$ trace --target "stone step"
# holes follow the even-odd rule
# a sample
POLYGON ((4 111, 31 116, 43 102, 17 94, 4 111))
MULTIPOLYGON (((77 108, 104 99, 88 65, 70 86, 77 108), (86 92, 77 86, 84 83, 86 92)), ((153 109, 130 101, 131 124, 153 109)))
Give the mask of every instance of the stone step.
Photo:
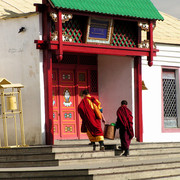
MULTIPOLYGON (((52 152, 56 153, 69 152, 82 152, 93 151, 93 146, 83 145, 68 146, 64 145, 66 146, 57 146, 52 148, 52 152)), ((97 149, 99 148, 98 146, 97 149)))
POLYGON ((90 151, 92 152, 82 152, 64 153, 59 153, 53 154, 55 153, 47 154, 39 154, 41 155, 36 154, 14 155, 12 155, 0 156, 0 168, 15 167, 33 167, 38 166, 36 167, 45 166, 57 166, 60 164, 57 162, 61 161, 62 162, 66 160, 69 160, 69 162, 73 161, 75 159, 84 159, 84 160, 88 158, 89 159, 93 158, 94 159, 99 158, 110 157, 114 157, 115 155, 114 151, 107 151, 103 152, 99 151, 94 151, 96 152, 90 151))
MULTIPOLYGON (((27 154, 46 154, 54 152, 54 153, 71 152, 83 152, 92 151, 93 147, 86 144, 85 145, 81 144, 69 145, 68 144, 66 145, 46 146, 33 146, 29 147, 13 148, 1 148, 0 151, 0 155, 27 154)), ((180 143, 132 143, 130 147, 131 152, 140 150, 142 153, 142 150, 148 150, 150 151, 154 149, 159 149, 166 150, 170 148, 178 149, 179 148, 180 150, 180 143)), ((106 149, 115 149, 118 145, 109 143, 109 144, 106 145, 106 149)), ((99 148, 98 146, 97 149, 99 148)), ((175 151, 177 150, 172 150, 175 151)))
POLYGON ((93 176, 93 180, 111 180, 109 179, 117 180, 121 179, 122 180, 135 180, 150 179, 154 179, 158 177, 158 178, 162 177, 165 178, 173 176, 180 176, 180 167, 176 168, 170 169, 166 169, 153 170, 137 171, 131 171, 123 173, 115 173, 107 174, 95 175, 93 176))
MULTIPOLYGON (((0 167, 3 167, 2 163, 5 162, 5 167, 14 167, 11 165, 7 165, 14 161, 13 165, 17 164, 18 167, 24 167, 27 163, 27 167, 36 165, 39 166, 45 162, 45 164, 47 164, 52 161, 57 160, 59 160, 59 165, 66 164, 73 164, 77 163, 78 165, 82 163, 88 164, 93 162, 92 161, 92 160, 104 163, 108 163, 108 161, 115 162, 119 160, 118 158, 122 161, 131 161, 141 160, 154 159, 158 158, 160 159, 170 157, 168 158, 180 157, 180 148, 176 147, 159 148, 156 147, 152 148, 143 148, 136 150, 138 149, 132 148, 130 151, 130 157, 129 157, 124 160, 123 158, 125 157, 118 157, 114 157, 114 151, 110 151, 106 150, 105 152, 98 152, 100 151, 93 152, 92 147, 79 145, 71 146, 70 147, 66 145, 64 146, 56 146, 50 147, 52 146, 44 147, 36 147, 20 148, 6 149, 7 151, 6 153, 5 149, 0 149, 0 167), (43 154, 37 154, 37 152, 41 153, 43 154), (53 153, 48 153, 50 152, 55 152, 53 153), (24 165, 23 163, 24 161, 25 163, 24 165), (36 154, 31 154, 34 153, 36 154)), ((107 147, 111 147, 110 149, 114 148, 114 145, 113 145, 108 144, 107 147)), ((116 156, 120 151, 116 150, 116 156)), ((47 165, 43 165, 41 166, 45 166, 47 165)), ((97 149, 99 148, 98 146, 97 149)))
POLYGON ((73 159, 80 159, 93 158, 97 158, 102 157, 100 158, 109 157, 113 157, 115 156, 115 152, 113 151, 103 151, 105 152, 99 151, 91 151, 89 152, 81 152, 65 153, 59 153, 55 154, 55 159, 64 160, 68 159, 73 161, 73 159))
MULTIPOLYGON (((167 149, 172 148, 177 149, 179 148, 180 150, 180 143, 174 143, 176 144, 170 143, 164 143, 166 144, 158 143, 151 143, 153 144, 148 143, 142 144, 144 143, 135 143, 130 145, 130 149, 131 151, 136 150, 134 151, 141 150, 146 150, 167 149)), ((92 151, 93 146, 89 146, 84 144, 78 144, 74 145, 59 145, 53 146, 53 148, 52 152, 77 152, 82 151, 80 152, 92 151)), ((117 149, 120 144, 116 145, 117 144, 105 144, 106 149, 112 150, 113 149, 117 149)), ((98 146, 97 148, 99 148, 98 146)))
MULTIPOLYGON (((4 156, 8 155, 12 155, 33 154, 44 154, 55 153, 72 152, 82 152, 93 151, 93 146, 87 145, 62 145, 60 146, 47 146, 32 147, 34 146, 29 147, 13 148, 0 148, 0 155, 4 156)), ((114 144, 113 146, 109 149, 113 149, 115 148, 114 144)), ((97 149, 99 149, 99 146, 97 146, 97 149)))
POLYGON ((103 168, 89 169, 89 174, 93 174, 96 175, 100 174, 119 173, 125 173, 130 171, 133 172, 138 171, 142 171, 155 170, 155 171, 163 169, 169 169, 180 168, 180 161, 178 162, 161 163, 146 163, 130 165, 118 166, 118 165, 116 166, 103 168))
MULTIPOLYGON (((176 146, 180 147, 180 142, 161 142, 153 143, 155 142, 151 143, 151 142, 146 143, 142 143, 136 142, 136 139, 133 139, 131 142, 131 147, 137 148, 141 147, 139 148, 145 148, 158 147, 162 148, 161 147, 165 148, 163 147, 172 147, 176 146)), ((83 145, 85 146, 89 144, 90 143, 89 140, 55 140, 55 145, 58 146, 62 146, 60 145, 64 146, 67 145, 65 146, 71 145, 69 146, 74 145, 83 145)), ((118 146, 120 145, 120 141, 119 139, 111 140, 105 139, 104 143, 106 144, 104 145, 118 145, 118 146)), ((97 142, 96 144, 98 144, 97 142)))
MULTIPOLYGON (((55 177, 50 176, 44 177, 45 176, 39 177, 35 177, 31 178, 27 177, 23 178, 13 178, 13 179, 14 180, 31 180, 29 179, 38 180, 58 180, 56 179, 61 180, 93 180, 93 178, 94 180, 93 175, 83 175, 81 176, 66 176, 68 177, 60 176, 53 176, 55 177)), ((6 179, 12 179, 11 177, 6 179)))
POLYGON ((109 163, 104 163, 96 161, 92 161, 92 163, 86 164, 82 163, 77 166, 78 165, 72 165, 74 164, 68 165, 70 164, 61 166, 59 168, 63 170, 70 169, 74 170, 75 169, 87 169, 91 170, 104 169, 108 169, 112 168, 112 169, 117 167, 120 168, 127 168, 127 172, 128 171, 130 167, 131 170, 133 167, 139 166, 143 168, 143 166, 147 166, 146 167, 153 165, 158 165, 158 166, 162 164, 171 164, 175 166, 179 163, 180 165, 180 158, 174 157, 176 158, 157 159, 159 158, 153 159, 148 159, 136 161, 137 160, 128 161, 124 160, 124 161, 120 159, 120 156, 118 160, 117 158, 117 161, 109 161, 109 163))
MULTIPOLYGON (((0 176, 1 178, 20 177, 31 177, 54 176, 72 176, 92 175, 107 175, 115 173, 123 173, 121 174, 132 172, 132 173, 136 172, 147 171, 159 171, 167 169, 167 170, 180 168, 180 158, 177 162, 174 158, 174 162, 172 159, 171 161, 162 163, 157 161, 153 162, 145 161, 147 162, 137 162, 133 164, 129 164, 123 165, 119 163, 120 164, 109 164, 109 166, 92 168, 93 164, 90 168, 88 166, 80 167, 78 168, 80 169, 74 169, 78 167, 73 166, 75 167, 70 166, 70 167, 66 169, 62 169, 57 167, 32 168, 28 168, 10 169, 0 170, 0 176)), ((94 166, 96 166, 96 163, 94 163, 94 166)))
POLYGON ((131 149, 136 149, 151 148, 162 148, 175 147, 179 147, 180 149, 180 142, 173 142, 175 143, 171 142, 167 142, 169 143, 132 143, 130 146, 131 149))
POLYGON ((74 145, 68 144, 52 146, 27 147, 23 148, 0 149, 0 179, 46 179, 81 180, 93 179, 100 180, 112 179, 115 180, 121 177, 121 179, 130 179, 135 178, 139 180, 144 179, 149 179, 176 178, 180 176, 180 143, 132 143, 130 147, 130 157, 124 157, 116 156, 119 152, 119 150, 113 151, 118 145, 110 143, 106 145, 106 149, 110 149, 100 153, 98 146, 97 151, 93 152, 92 147, 85 144, 76 144, 74 145), (28 170, 20 170, 23 168, 17 168, 17 171, 10 170, 6 171, 5 168, 13 168, 15 167, 33 167, 28 170))
POLYGON ((48 160, 53 160, 55 159, 55 155, 54 153, 51 153, 47 154, 20 154, 14 155, 16 154, 12 155, 0 155, 0 163, 6 162, 10 162, 25 161, 33 161, 48 160))
POLYGON ((1 169, 0 174, 0 179, 15 178, 26 178, 49 177, 55 177, 60 176, 64 177, 69 176, 84 176, 88 175, 88 171, 87 169, 69 170, 60 170, 56 168, 52 169, 52 168, 49 169, 45 167, 44 169, 40 168, 32 169, 34 170, 26 168, 22 168, 22 170, 19 169, 15 171, 15 170, 2 171, 1 169))
MULTIPOLYGON (((164 148, 158 145, 157 143, 157 146, 153 145, 152 147, 148 147, 143 145, 139 146, 140 145, 131 145, 130 148, 131 152, 141 152, 146 151, 146 152, 160 151, 171 151, 176 152, 180 149, 180 145, 178 146, 173 146, 169 145, 169 147, 164 148)), ((93 149, 93 147, 92 146, 84 145, 75 145, 71 146, 67 145, 60 145, 58 146, 53 146, 52 151, 52 152, 56 153, 69 152, 83 152, 92 151, 93 149)), ((109 150, 118 149, 118 146, 120 145, 109 144, 107 145, 105 145, 106 150, 109 150)), ((99 149, 99 146, 97 146, 96 149, 99 149)))
MULTIPOLYGON (((9 155, 15 155, 36 154, 40 155, 39 154, 59 153, 68 152, 82 152, 93 151, 93 146, 87 145, 71 145, 73 146, 67 145, 63 145, 59 146, 50 146, 46 147, 46 146, 39 147, 35 147, 31 146, 32 147, 13 148, 0 148, 0 155, 4 156, 9 155)), ((111 148, 109 149, 113 149, 115 148, 114 144, 111 148)), ((98 145, 96 149, 99 149, 99 147, 98 145)))
MULTIPOLYGON (((86 145, 90 143, 91 142, 87 139, 85 140, 55 140, 54 143, 56 145, 86 145)), ((106 139, 104 140, 105 144, 120 144, 120 140, 121 139, 117 138, 113 140, 106 139)), ((137 142, 136 138, 133 138, 131 142, 133 143, 137 143, 137 142)), ((98 144, 97 142, 96 144, 98 144)))
POLYGON ((74 152, 58 153, 40 154, 29 154, 5 155, 0 155, 0 163, 6 162, 27 161, 34 161, 51 160, 58 159, 62 160, 67 159, 73 160, 72 159, 82 158, 80 159, 89 158, 106 157, 115 156, 115 152, 113 151, 103 151, 105 152, 99 151, 87 151, 85 152, 74 152))
MULTIPOLYGON (((174 175, 176 176, 172 176, 158 177, 152 179, 159 180, 180 180, 180 175, 174 175)), ((153 180, 150 178, 145 178, 143 179, 139 179, 142 180, 153 180)))
POLYGON ((10 155, 25 154, 45 154, 52 153, 52 146, 29 146, 31 147, 26 147, 10 148, 0 148, 0 155, 10 155))
POLYGON ((110 167, 93 169, 67 170, 63 170, 57 169, 57 167, 54 169, 43 168, 29 169, 22 169, 22 171, 14 169, 9 171, 5 170, 5 171, 0 170, 0 179, 11 179, 13 176, 13 179, 19 178, 20 179, 31 179, 29 178, 36 179, 47 179, 45 178, 54 179, 54 178, 63 179, 64 177, 64 180, 72 178, 73 180, 78 178, 81 179, 87 178, 88 179, 91 177, 96 180, 101 180, 101 179, 105 180, 110 179, 115 179, 115 180, 121 177, 122 180, 125 179, 130 179, 137 180, 146 179, 165 178, 169 178, 173 176, 175 177, 180 176, 180 161, 178 162, 171 162, 165 164, 157 163, 152 164, 150 163, 135 165, 114 167, 110 167), (161 173, 161 172, 165 172, 166 173, 161 173))
POLYGON ((44 167, 57 166, 59 165, 59 161, 57 160, 34 160, 32 161, 10 161, 0 162, 0 168, 7 168, 22 167, 44 167))
MULTIPOLYGON (((98 180, 94 178, 96 177, 94 177, 91 175, 84 175, 86 176, 81 176, 65 177, 58 176, 56 177, 36 177, 38 178, 34 177, 31 179, 35 180, 56 180, 54 179, 62 180, 98 180)), ((152 179, 153 178, 137 179, 140 180, 180 180, 180 176, 168 176, 164 177, 154 178, 152 179)), ((29 178, 13 178, 13 180, 29 180, 29 178)), ((119 177, 114 180, 124 180, 119 177)), ((103 180, 102 179, 98 179, 99 180, 103 180)), ((123 179, 126 180, 128 179, 123 179)), ((110 178, 109 180, 111 180, 110 178)))
POLYGON ((83 164, 86 165, 90 164, 94 161, 98 163, 114 163, 119 161, 124 162, 138 161, 153 160, 157 159, 162 160, 160 159, 175 158, 180 158, 180 153, 174 153, 168 154, 170 153, 165 153, 163 154, 152 154, 142 155, 134 156, 124 157, 120 156, 112 157, 113 156, 108 157, 90 158, 82 159, 80 158, 68 160, 69 159, 60 160, 59 162, 59 166, 71 164, 72 165, 79 165, 83 164))
MULTIPOLYGON (((0 155, 8 155, 31 154, 44 154, 55 153, 72 152, 82 152, 93 151, 93 146, 89 145, 61 145, 57 146, 58 145, 54 146, 39 146, 39 147, 37 146, 15 148, 0 148, 0 155)), ((106 145, 109 147, 106 149, 115 149, 116 147, 116 145, 106 145)), ((99 145, 97 145, 96 149, 99 149, 99 145)))
MULTIPOLYGON (((156 154, 171 153, 180 153, 180 148, 174 147, 169 147, 167 148, 148 148, 144 149, 146 148, 138 149, 130 149, 130 155, 137 155, 135 156, 141 155, 156 154)), ((120 150, 116 150, 116 155, 119 155, 122 151, 120 150)))

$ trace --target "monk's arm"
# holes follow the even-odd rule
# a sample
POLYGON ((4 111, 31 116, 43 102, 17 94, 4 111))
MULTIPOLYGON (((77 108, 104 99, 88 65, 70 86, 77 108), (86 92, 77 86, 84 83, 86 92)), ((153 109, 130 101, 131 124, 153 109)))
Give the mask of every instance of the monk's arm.
POLYGON ((100 108, 100 111, 102 115, 102 122, 105 123, 105 121, 106 123, 105 118, 103 114, 103 108, 100 108))
POLYGON ((116 125, 116 129, 119 129, 120 127, 120 120, 118 116, 117 118, 116 125))
POLYGON ((102 122, 105 123, 106 122, 104 116, 102 112, 102 122))

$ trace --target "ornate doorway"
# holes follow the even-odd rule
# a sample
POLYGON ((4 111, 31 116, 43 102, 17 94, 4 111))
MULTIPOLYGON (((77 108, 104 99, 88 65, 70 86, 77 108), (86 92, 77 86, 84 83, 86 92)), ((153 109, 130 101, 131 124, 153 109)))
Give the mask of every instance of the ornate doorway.
POLYGON ((89 89, 90 93, 94 96, 98 97, 97 68, 97 60, 96 56, 92 56, 70 55, 65 55, 63 61, 60 63, 53 63, 53 73, 52 77, 53 83, 53 111, 54 133, 54 139, 86 139, 87 137, 85 133, 81 133, 81 125, 82 121, 80 117, 77 112, 77 107, 81 100, 81 92, 85 89, 89 89))

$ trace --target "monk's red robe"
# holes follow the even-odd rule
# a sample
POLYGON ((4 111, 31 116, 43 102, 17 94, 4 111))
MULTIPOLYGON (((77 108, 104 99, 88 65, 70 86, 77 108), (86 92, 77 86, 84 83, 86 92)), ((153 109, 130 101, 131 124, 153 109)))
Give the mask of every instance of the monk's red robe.
POLYGON ((96 99, 92 97, 85 97, 80 103, 78 107, 78 111, 82 119, 81 133, 82 132, 87 132, 87 129, 91 134, 91 135, 95 137, 98 136, 103 136, 103 132, 101 126, 101 120, 97 119, 97 118, 94 111, 90 105, 88 101, 88 99, 90 100, 97 105, 96 99))
POLYGON ((126 107, 128 106, 124 105, 120 107, 117 112, 117 122, 116 124, 117 128, 120 128, 120 134, 121 144, 121 148, 125 150, 128 149, 129 149, 129 147, 131 140, 134 136, 133 127, 133 117, 131 111, 126 107))

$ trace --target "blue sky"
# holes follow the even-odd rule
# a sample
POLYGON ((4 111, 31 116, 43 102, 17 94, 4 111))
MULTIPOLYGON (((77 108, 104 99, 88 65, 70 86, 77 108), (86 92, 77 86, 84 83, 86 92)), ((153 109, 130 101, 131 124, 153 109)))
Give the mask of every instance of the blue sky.
POLYGON ((179 19, 180 19, 180 0, 151 0, 155 6, 158 10, 164 12, 173 16, 179 19))

